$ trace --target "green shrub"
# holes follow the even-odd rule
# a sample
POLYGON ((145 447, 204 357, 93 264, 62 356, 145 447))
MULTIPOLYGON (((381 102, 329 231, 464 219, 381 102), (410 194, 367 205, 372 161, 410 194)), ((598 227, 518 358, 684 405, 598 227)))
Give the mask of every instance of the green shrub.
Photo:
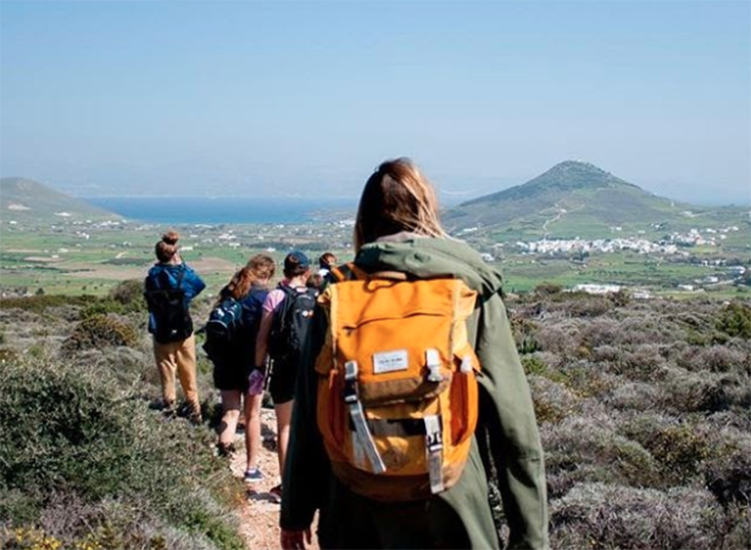
POLYGON ((738 349, 728 346, 716 345, 702 347, 692 346, 687 348, 676 357, 676 364, 683 368, 691 371, 734 372, 741 372, 746 371, 751 373, 751 368, 749 368, 749 354, 740 349, 738 349))
POLYGON ((666 362, 664 357, 663 350, 660 346, 653 344, 640 344, 629 349, 621 351, 616 362, 618 375, 619 373, 629 379, 636 380, 656 381, 661 378, 661 368, 664 367, 666 362))
POLYGON ((240 499, 241 492, 226 494, 227 488, 237 486, 225 465, 210 454, 213 434, 179 419, 168 421, 148 410, 131 385, 121 386, 110 372, 88 362, 81 364, 48 360, 8 363, 0 367, 0 431, 3 435, 0 455, 0 525, 12 529, 46 525, 44 535, 65 539, 68 547, 87 536, 93 537, 105 548, 139 548, 137 541, 148 541, 175 540, 174 529, 183 532, 190 543, 173 547, 239 549, 243 547, 226 507, 230 499, 240 499), (151 533, 139 531, 138 525, 150 526, 151 533), (70 501, 60 505, 60 494, 70 501))
POLYGON ((107 346, 134 346, 138 342, 139 334, 131 325, 111 316, 100 314, 94 314, 85 318, 77 325, 72 334, 63 344, 63 350, 67 353, 84 349, 101 348, 107 346))
POLYGON ((705 470, 705 480, 707 488, 713 493, 719 502, 725 506, 734 503, 747 507, 751 506, 751 442, 746 441, 745 444, 737 442, 721 444, 707 462, 705 470))
POLYGON ((120 283, 110 291, 107 299, 121 305, 125 313, 145 313, 147 308, 143 293, 144 291, 144 284, 142 280, 127 280, 120 283))
POLYGON ((608 300, 611 302, 613 306, 621 308, 625 307, 631 303, 631 294, 628 289, 623 288, 615 292, 608 293, 607 296, 608 300))
POLYGON ((645 550, 658 548, 668 550, 723 548, 721 535, 725 518, 723 511, 707 491, 687 489, 676 489, 665 493, 651 489, 642 489, 616 486, 603 483, 578 484, 564 497, 551 504, 551 548, 556 549, 634 549, 645 550))
POLYGON ((147 309, 143 296, 143 282, 136 280, 129 280, 121 283, 111 290, 109 294, 106 298, 102 298, 81 309, 80 318, 83 319, 96 314, 114 314, 145 313, 147 309))
POLYGON ((19 360, 20 355, 17 351, 11 348, 1 347, 0 350, 0 365, 1 365, 7 362, 19 360))
POLYGON ((27 355, 32 358, 36 359, 40 359, 44 357, 48 352, 43 344, 32 344, 26 351, 27 355))
POLYGON ((567 303, 567 310, 570 315, 574 317, 590 317, 592 318, 601 316, 605 314, 611 309, 612 305, 606 296, 597 296, 588 294, 581 298, 567 303))
POLYGON ((561 286, 557 284, 548 282, 544 282, 537 285, 534 290, 534 293, 537 298, 541 298, 548 297, 555 295, 560 295, 563 290, 561 286))
POLYGON ((544 361, 537 356, 533 355, 525 355, 521 357, 522 365, 526 374, 529 375, 535 375, 544 376, 548 373, 548 368, 544 361))
POLYGON ((602 395, 611 390, 614 384, 603 376, 602 372, 591 364, 592 363, 584 363, 567 365, 559 371, 549 374, 548 377, 552 379, 563 383, 578 396, 584 398, 588 398, 602 395))
POLYGON ((550 426, 543 430, 543 447, 546 452, 546 470, 552 498, 561 496, 577 483, 601 481, 626 486, 654 487, 660 484, 660 466, 651 454, 638 443, 618 434, 595 415, 591 419, 571 416, 560 423, 550 426))
POLYGON ((537 336, 539 328, 536 323, 528 319, 518 316, 511 317, 511 326, 517 349, 520 354, 525 354, 532 353, 540 349, 540 345, 537 336))
POLYGON ((685 483, 687 479, 695 476, 701 471, 704 461, 711 456, 711 448, 707 437, 693 426, 687 424, 670 426, 651 434, 643 444, 661 465, 666 481, 675 484, 685 483))
POLYGON ((550 326, 542 325, 536 336, 541 350, 552 353, 563 354, 568 354, 575 344, 574 339, 569 331, 563 329, 557 326, 550 326))
POLYGON ((727 410, 737 407, 751 407, 751 384, 749 384, 749 375, 742 373, 719 374, 706 371, 695 373, 676 368, 665 369, 666 374, 665 379, 655 386, 658 391, 658 399, 652 404, 663 410, 679 415, 696 412, 714 412, 727 410))
POLYGON ((732 337, 738 337, 747 339, 751 338, 751 309, 748 305, 737 302, 733 302, 725 306, 718 316, 715 325, 717 329, 732 337))
POLYGON ((85 320, 98 315, 117 314, 121 314, 125 313, 125 309, 122 304, 113 300, 102 299, 81 308, 79 315, 79 320, 85 320))

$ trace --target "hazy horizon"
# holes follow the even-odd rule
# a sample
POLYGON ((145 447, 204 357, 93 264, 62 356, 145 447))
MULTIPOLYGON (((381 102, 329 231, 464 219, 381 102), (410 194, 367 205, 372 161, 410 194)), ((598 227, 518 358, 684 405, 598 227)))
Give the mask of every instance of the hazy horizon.
MULTIPOLYGON (((133 199, 156 200, 168 198, 191 199, 223 199, 235 197, 239 199, 276 199, 285 198, 304 201, 309 200, 352 201, 355 206, 359 200, 361 189, 354 187, 348 192, 328 192, 322 195, 319 189, 313 194, 295 192, 276 192, 272 189, 268 189, 264 192, 240 190, 229 192, 208 188, 199 193, 151 192, 123 192, 115 188, 105 188, 99 193, 86 194, 87 188, 69 188, 64 185, 60 186, 50 182, 34 180, 75 197, 95 202, 99 199, 133 199)), ((449 208, 470 200, 525 184, 541 174, 536 174, 519 181, 515 178, 489 178, 478 181, 473 191, 455 192, 446 189, 437 184, 440 206, 449 208)), ((689 196, 685 197, 680 184, 674 185, 662 184, 660 193, 634 182, 628 182, 636 185, 644 191, 678 202, 683 202, 698 206, 751 206, 751 193, 742 194, 738 200, 728 200, 723 196, 710 196, 703 199, 694 200, 689 196)), ((26 177, 26 176, 3 176, 3 178, 26 177)))
POLYGON ((411 156, 438 187, 443 203, 456 203, 525 183, 562 161, 580 158, 656 195, 699 205, 751 204, 751 3, 735 1, 700 2, 425 2, 69 2, 3 1, 0 5, 0 175, 26 177, 79 197, 164 195, 181 196, 358 196, 364 181, 382 159, 411 156))

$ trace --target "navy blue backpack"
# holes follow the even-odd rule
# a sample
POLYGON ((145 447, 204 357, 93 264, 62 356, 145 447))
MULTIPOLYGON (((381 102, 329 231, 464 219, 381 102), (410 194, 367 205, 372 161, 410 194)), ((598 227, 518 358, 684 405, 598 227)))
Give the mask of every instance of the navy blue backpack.
POLYGON ((237 337, 243 327, 243 309, 242 304, 230 296, 225 296, 211 311, 204 329, 206 337, 203 348, 212 362, 216 364, 224 364, 232 359, 238 346, 237 337))
POLYGON ((226 364, 232 362, 250 365, 254 364, 255 340, 260 322, 263 302, 268 290, 253 288, 241 302, 227 295, 210 312, 209 318, 204 328, 206 338, 203 348, 210 360, 216 364, 226 364))

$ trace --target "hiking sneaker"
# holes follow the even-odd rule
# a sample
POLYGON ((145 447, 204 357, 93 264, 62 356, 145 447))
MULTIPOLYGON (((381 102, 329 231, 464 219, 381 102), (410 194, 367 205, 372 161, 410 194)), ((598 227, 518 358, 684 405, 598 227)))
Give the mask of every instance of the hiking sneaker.
POLYGON ((280 484, 269 490, 269 495, 271 502, 281 504, 282 500, 282 485, 280 484))
POLYGON ((260 469, 256 468, 252 468, 245 471, 243 479, 244 483, 255 483, 262 480, 264 477, 260 469))
POLYGON ((162 400, 158 408, 161 408, 162 414, 166 418, 176 418, 178 410, 175 407, 175 402, 170 400, 162 400))
POLYGON ((216 455, 220 457, 232 459, 236 455, 237 451, 234 443, 227 443, 219 442, 216 446, 216 455))

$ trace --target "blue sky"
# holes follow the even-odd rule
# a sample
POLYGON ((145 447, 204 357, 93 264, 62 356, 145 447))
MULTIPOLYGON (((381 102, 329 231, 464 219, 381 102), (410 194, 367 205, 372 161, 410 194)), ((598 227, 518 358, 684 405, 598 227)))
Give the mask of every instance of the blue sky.
POLYGON ((320 2, 204 1, 42 2, 6 0, 0 3, 0 174, 31 177, 79 195, 178 194, 274 195, 279 193, 357 195, 370 172, 384 157, 411 156, 436 183, 445 198, 469 198, 524 182, 565 159, 584 159, 654 193, 700 203, 751 203, 751 3, 744 1, 593 2, 503 1, 320 2))

